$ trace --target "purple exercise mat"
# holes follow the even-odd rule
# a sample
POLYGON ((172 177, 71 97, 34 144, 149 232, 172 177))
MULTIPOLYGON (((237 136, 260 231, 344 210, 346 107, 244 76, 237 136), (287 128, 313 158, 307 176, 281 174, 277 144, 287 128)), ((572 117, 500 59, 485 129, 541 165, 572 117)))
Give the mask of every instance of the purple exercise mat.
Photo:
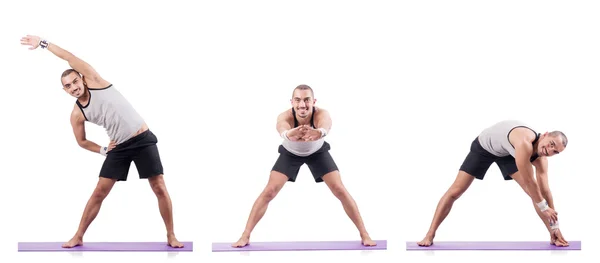
POLYGON ((61 247, 64 242, 18 242, 18 252, 61 252, 84 251, 90 251, 107 252, 111 251, 130 252, 164 251, 184 251, 189 252, 193 251, 193 242, 182 242, 184 246, 183 248, 175 248, 171 247, 165 242, 85 242, 83 246, 79 246, 72 248, 63 248, 61 247))
POLYGON ((374 240, 378 244, 375 246, 369 247, 362 245, 361 241, 308 241, 286 242, 250 242, 250 244, 241 248, 235 248, 231 246, 234 243, 212 243, 212 252, 225 252, 248 251, 294 251, 327 250, 387 250, 387 240, 374 240))
POLYGON ((481 241, 477 242, 471 241, 440 241, 436 242, 434 241, 433 245, 428 247, 422 247, 418 246, 417 242, 406 242, 406 250, 581 250, 581 241, 569 241, 569 247, 558 247, 550 244, 549 241, 502 241, 498 242, 486 241, 481 241))

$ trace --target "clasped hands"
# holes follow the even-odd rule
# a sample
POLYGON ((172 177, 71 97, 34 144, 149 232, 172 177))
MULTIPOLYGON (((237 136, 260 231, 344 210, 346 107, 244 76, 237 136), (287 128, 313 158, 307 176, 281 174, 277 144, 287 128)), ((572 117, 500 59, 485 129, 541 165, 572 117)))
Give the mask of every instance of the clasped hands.
POLYGON ((288 131, 286 135, 289 140, 292 141, 312 141, 320 139, 322 136, 322 134, 320 130, 312 128, 310 125, 301 125, 297 127, 288 131))

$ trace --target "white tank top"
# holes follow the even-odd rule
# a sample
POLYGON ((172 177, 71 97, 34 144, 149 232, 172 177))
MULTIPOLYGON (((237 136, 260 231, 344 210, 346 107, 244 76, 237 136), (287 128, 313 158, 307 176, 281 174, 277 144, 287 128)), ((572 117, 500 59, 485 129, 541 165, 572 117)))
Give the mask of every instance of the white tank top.
MULTIPOLYGON (((319 139, 314 141, 303 142, 305 141, 295 141, 283 140, 282 145, 286 150, 295 155, 303 157, 309 156, 319 150, 323 145, 325 141, 323 137, 319 139)), ((314 114, 317 108, 314 108, 311 117, 310 123, 311 127, 315 128, 314 123, 314 114)), ((298 127, 298 123, 294 109, 292 107, 292 113, 294 117, 294 128, 298 127)))
POLYGON ((110 139, 118 144, 124 142, 132 137, 138 131, 142 128, 144 121, 140 115, 124 97, 119 91, 114 88, 112 84, 105 88, 95 89, 88 88, 89 96, 89 100, 86 106, 76 101, 84 116, 87 121, 105 128, 110 139))
POLYGON ((514 146, 510 143, 509 139, 509 135, 512 130, 519 127, 524 127, 529 129, 537 135, 536 139, 533 144, 538 140, 539 134, 530 127, 524 123, 519 121, 513 120, 505 120, 497 123, 489 127, 482 131, 478 138, 479 142, 483 148, 492 154, 499 157, 511 156, 515 157, 515 150, 514 146))

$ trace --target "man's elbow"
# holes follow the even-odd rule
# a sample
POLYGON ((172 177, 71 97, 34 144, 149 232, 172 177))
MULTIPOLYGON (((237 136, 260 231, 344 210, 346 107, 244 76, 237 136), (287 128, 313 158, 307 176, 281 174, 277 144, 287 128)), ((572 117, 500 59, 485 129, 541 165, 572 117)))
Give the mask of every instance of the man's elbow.
POLYGON ((80 139, 82 140, 77 140, 78 145, 82 148, 86 148, 87 142, 87 140, 85 139, 80 139))

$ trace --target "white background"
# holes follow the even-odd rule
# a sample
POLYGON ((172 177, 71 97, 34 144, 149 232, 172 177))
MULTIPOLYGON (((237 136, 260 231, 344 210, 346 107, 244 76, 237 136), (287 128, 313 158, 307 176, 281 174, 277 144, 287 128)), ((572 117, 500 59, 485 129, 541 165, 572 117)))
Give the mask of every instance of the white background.
MULTIPOLYGON (((476 1, 359 1, 332 2, 232 1, 204 2, 84 3, 72 1, 13 2, 0 7, 3 27, 1 70, 5 92, 1 98, 4 177, 3 212, 3 254, 25 262, 44 260, 99 262, 112 259, 128 259, 160 262, 167 258, 185 263, 194 260, 261 262, 300 261, 329 258, 397 261, 405 258, 437 263, 457 254, 468 262, 530 258, 553 261, 596 259, 593 194, 597 173, 594 169, 594 113, 599 111, 591 92, 598 87, 598 8, 589 1, 504 1, 495 3, 476 1), (73 235, 86 202, 97 181, 97 175, 103 159, 76 146, 68 118, 75 100, 61 90, 59 74, 69 65, 44 50, 28 51, 17 42, 25 34, 39 34, 88 61, 132 102, 158 137, 168 189, 173 200, 176 232, 181 241, 194 241, 195 253, 164 254, 122 253, 16 253, 17 241, 66 241, 73 235), (520 119, 540 131, 563 130, 570 139, 567 151, 550 159, 550 181, 563 233, 568 240, 583 240, 582 252, 405 252, 405 241, 419 241, 428 229, 437 201, 452 183, 473 139, 484 128, 502 119, 520 119), (267 182, 269 171, 276 159, 280 140, 274 127, 277 114, 290 107, 291 90, 300 83, 314 87, 318 105, 330 111, 334 124, 328 140, 346 186, 356 200, 373 239, 388 239, 388 251, 354 252, 209 253, 211 242, 234 242, 241 235, 253 202, 267 182)), ((437 234, 436 240, 548 240, 548 235, 525 194, 515 182, 504 182, 495 165, 461 197, 437 234)), ((296 183, 285 186, 251 236, 254 241, 300 240, 357 240, 359 235, 340 205, 324 184, 315 184, 306 166, 302 168, 296 183)), ((155 198, 146 181, 138 179, 133 165, 128 182, 117 183, 85 237, 85 241, 162 241, 165 233, 155 198)), ((105 145, 108 139, 101 128, 88 124, 88 138, 105 145)))

